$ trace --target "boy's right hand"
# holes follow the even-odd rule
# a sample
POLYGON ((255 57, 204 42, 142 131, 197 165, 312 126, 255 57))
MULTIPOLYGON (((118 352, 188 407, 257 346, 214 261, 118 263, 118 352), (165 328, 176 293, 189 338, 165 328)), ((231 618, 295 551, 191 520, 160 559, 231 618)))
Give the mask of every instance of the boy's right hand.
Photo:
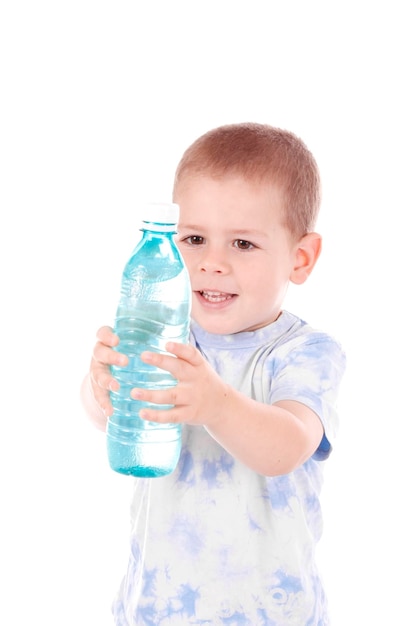
MULTIPOLYGON (((110 399, 109 390, 116 391, 119 389, 119 385, 115 378, 112 377, 110 370, 111 365, 127 366, 128 362, 128 357, 115 351, 114 347, 118 345, 119 341, 118 337, 109 326, 102 326, 97 333, 97 341, 94 347, 88 376, 90 389, 95 401, 96 406, 100 407, 102 413, 106 418, 113 413, 113 408, 110 399)), ((88 406, 89 404, 84 396, 84 404, 93 420, 97 422, 98 418, 88 406)))

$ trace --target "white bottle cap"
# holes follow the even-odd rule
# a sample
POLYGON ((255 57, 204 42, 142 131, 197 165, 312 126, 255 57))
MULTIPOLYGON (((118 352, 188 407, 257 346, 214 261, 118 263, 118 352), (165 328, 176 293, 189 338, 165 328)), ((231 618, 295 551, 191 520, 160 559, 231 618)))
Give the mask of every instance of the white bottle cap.
POLYGON ((179 218, 179 205, 174 203, 149 203, 144 206, 143 215, 143 221, 147 222, 151 222, 159 224, 171 224, 176 225, 179 218))

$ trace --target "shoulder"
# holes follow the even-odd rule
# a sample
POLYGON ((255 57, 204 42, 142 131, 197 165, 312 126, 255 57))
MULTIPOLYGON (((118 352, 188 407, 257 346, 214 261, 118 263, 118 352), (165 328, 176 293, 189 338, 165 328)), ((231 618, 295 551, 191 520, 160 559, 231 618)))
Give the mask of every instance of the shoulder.
POLYGON ((313 358, 325 354, 340 358, 343 362, 345 359, 345 352, 340 342, 330 334, 322 330, 314 328, 304 320, 285 310, 282 315, 284 326, 284 331, 280 335, 276 337, 274 344, 275 349, 280 352, 281 359, 285 355, 294 358, 303 354, 308 355, 313 358))
POLYGON ((303 385, 310 383, 315 387, 318 380, 327 382, 337 386, 344 374, 346 366, 346 354, 340 342, 329 333, 314 328, 304 321, 289 313, 285 312, 285 316, 289 321, 288 330, 283 337, 272 344, 268 355, 269 369, 273 378, 281 378, 284 376, 303 385))

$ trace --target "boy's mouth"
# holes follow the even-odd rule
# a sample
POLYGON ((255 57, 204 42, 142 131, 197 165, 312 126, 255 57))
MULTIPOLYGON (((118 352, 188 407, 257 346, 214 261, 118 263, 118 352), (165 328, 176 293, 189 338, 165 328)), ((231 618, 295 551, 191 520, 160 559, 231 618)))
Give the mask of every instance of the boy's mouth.
POLYGON ((199 294, 207 301, 211 303, 220 303, 232 299, 234 294, 227 293, 216 291, 199 291, 199 294))

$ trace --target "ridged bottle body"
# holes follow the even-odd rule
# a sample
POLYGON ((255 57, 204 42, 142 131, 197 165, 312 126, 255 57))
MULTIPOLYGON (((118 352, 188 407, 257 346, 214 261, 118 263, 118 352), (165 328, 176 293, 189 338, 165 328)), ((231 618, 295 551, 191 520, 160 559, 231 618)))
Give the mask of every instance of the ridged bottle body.
POLYGON ((132 399, 130 393, 133 387, 160 389, 174 386, 177 382, 167 371, 143 363, 140 356, 143 351, 165 352, 165 346, 168 341, 187 343, 189 339, 189 327, 191 300, 191 292, 188 274, 179 251, 173 239, 175 232, 164 232, 163 226, 153 223, 145 223, 143 231, 143 236, 125 267, 122 278, 121 291, 114 329, 120 340, 117 350, 129 356, 128 367, 112 367, 112 374, 120 383, 120 391, 110 393, 114 413, 109 419, 107 429, 107 447, 109 463, 112 469, 123 474, 146 477, 163 476, 173 471, 177 464, 181 449, 181 424, 160 424, 143 420, 137 415, 142 407, 149 406, 160 409, 169 408, 163 405, 153 405, 132 399))

